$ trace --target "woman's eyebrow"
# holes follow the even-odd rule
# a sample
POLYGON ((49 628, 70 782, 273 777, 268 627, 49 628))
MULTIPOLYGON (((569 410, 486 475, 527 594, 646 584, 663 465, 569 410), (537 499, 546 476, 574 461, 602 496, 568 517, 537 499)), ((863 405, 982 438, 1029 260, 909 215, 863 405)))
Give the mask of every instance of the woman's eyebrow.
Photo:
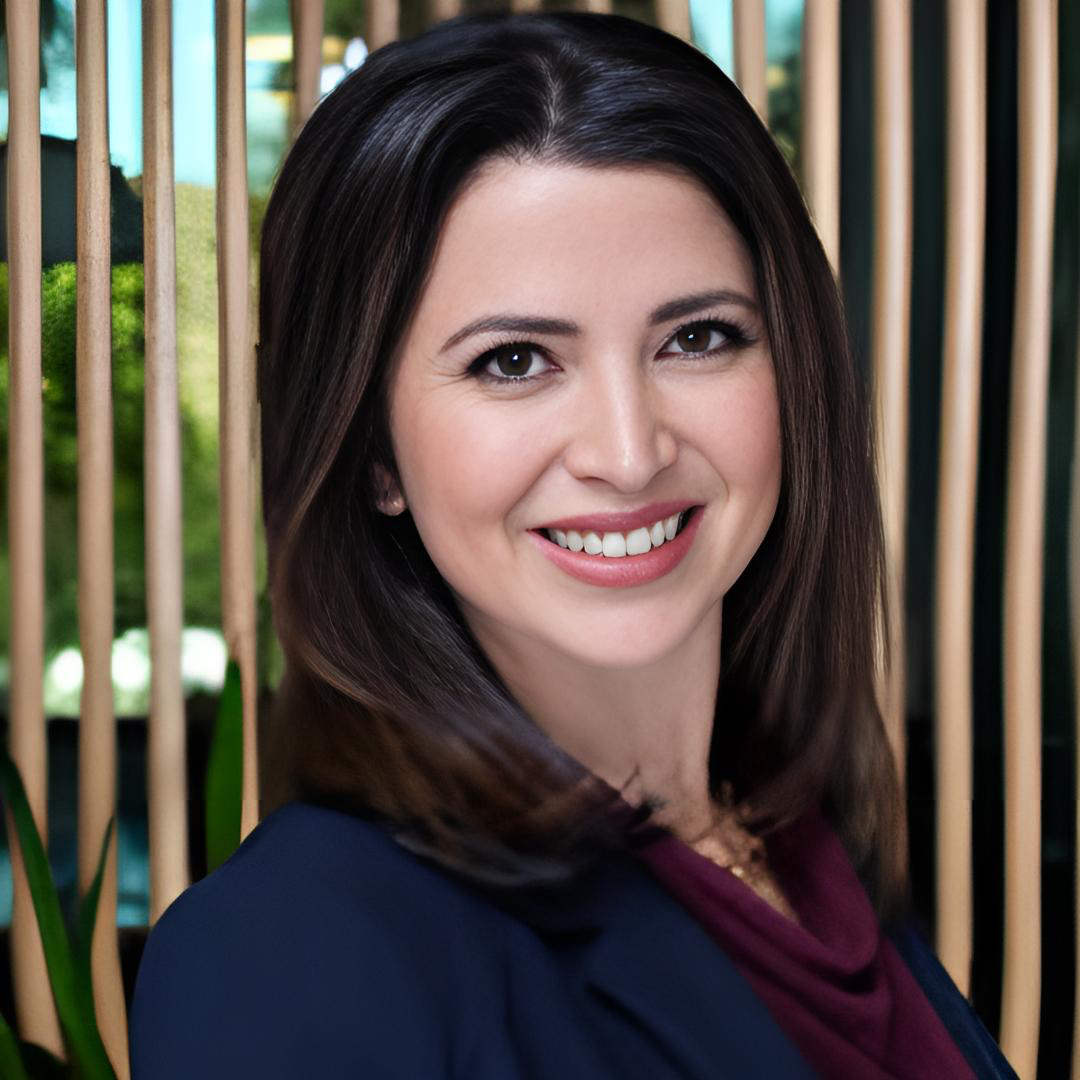
MULTIPOLYGON (((506 332, 568 336, 575 337, 581 334, 581 328, 576 322, 550 317, 503 313, 483 316, 471 322, 453 334, 440 349, 441 355, 467 338, 483 332, 506 332)), ((691 294, 665 302, 652 311, 647 324, 653 326, 692 314, 707 307, 723 304, 738 304, 756 313, 759 307, 751 298, 737 291, 726 289, 720 289, 691 294)))

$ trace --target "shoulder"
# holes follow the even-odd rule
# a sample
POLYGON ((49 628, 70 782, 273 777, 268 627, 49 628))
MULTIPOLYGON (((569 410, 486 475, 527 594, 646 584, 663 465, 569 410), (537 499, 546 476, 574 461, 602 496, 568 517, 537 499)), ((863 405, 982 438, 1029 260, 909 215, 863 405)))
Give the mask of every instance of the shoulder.
POLYGON ((495 950, 471 947, 479 939, 491 940, 491 921, 500 917, 445 873, 405 850, 379 825, 342 812, 305 803, 290 803, 272 812, 222 866, 178 896, 151 929, 139 968, 130 1016, 133 1079, 257 1075, 264 1077, 375 1075, 386 1078, 442 1075, 455 1047, 484 1009, 485 986, 496 994, 498 957, 495 950))

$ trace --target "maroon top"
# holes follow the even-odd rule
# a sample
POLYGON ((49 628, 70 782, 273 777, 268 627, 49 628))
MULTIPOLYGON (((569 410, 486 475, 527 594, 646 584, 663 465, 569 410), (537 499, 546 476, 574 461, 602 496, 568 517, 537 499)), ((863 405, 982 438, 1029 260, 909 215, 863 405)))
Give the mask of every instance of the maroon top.
POLYGON ((720 867, 675 836, 665 835, 636 847, 637 854, 718 942, 807 1060, 824 1077, 858 1077, 862 1080, 976 1080, 967 1062, 891 941, 882 933, 874 910, 842 843, 819 810, 812 810, 786 829, 766 837, 767 858, 774 875, 802 925, 781 914, 730 871, 720 867))

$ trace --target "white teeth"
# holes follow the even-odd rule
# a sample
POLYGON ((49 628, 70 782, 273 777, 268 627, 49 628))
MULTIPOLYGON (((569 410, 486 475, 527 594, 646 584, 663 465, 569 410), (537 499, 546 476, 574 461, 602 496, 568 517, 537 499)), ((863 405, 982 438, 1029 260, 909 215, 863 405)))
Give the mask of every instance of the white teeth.
POLYGON ((588 554, 614 558, 647 553, 651 548, 658 547, 674 538, 688 510, 659 520, 649 527, 642 527, 628 533, 608 532, 601 534, 591 531, 581 533, 575 530, 548 529, 543 531, 560 546, 575 552, 584 551, 588 554))

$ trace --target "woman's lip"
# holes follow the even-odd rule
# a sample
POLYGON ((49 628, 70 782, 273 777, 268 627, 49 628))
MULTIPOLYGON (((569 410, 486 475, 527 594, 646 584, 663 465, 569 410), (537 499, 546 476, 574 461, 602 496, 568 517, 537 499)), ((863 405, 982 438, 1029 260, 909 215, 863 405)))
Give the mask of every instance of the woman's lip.
POLYGON ((697 504, 688 499, 657 502, 633 511, 591 514, 565 518, 540 525, 536 529, 558 529, 564 531, 574 530, 579 532, 592 531, 601 535, 605 532, 628 532, 641 527, 648 527, 656 522, 681 512, 697 504))
POLYGON ((526 530, 532 541, 549 560, 569 575, 587 583, 603 587, 624 587, 645 584, 668 574, 682 561, 689 549, 705 512, 704 506, 696 506, 680 532, 671 540, 643 555, 614 558, 571 551, 546 538, 540 530, 526 530))

